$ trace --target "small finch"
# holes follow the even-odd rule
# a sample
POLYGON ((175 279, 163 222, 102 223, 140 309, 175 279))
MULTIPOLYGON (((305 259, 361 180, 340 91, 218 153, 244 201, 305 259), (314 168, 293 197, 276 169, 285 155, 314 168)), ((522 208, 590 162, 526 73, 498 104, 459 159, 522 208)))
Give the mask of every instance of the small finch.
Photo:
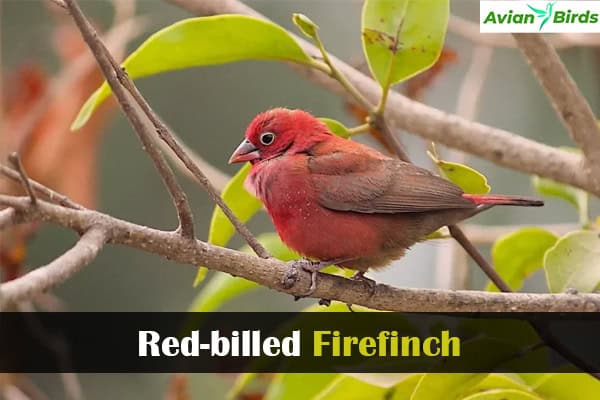
POLYGON ((262 201, 282 241, 292 249, 314 261, 302 260, 299 266, 312 273, 312 284, 308 294, 315 291, 317 271, 327 266, 334 264, 357 271, 356 278, 362 278, 366 270, 380 268, 401 257, 407 249, 441 227, 455 224, 494 205, 543 206, 543 201, 518 196, 465 194, 460 187, 417 166, 387 156, 365 145, 336 136, 320 121, 305 111, 276 108, 257 115, 245 131, 245 139, 231 156, 229 163, 250 162, 252 166, 245 183, 247 188, 262 201))

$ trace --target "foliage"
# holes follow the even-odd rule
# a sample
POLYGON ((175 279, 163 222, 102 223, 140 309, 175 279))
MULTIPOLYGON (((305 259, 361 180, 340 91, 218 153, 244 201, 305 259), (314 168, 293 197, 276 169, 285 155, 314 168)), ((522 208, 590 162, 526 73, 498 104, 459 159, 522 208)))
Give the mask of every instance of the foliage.
MULTIPOLYGON (((552 233, 540 228, 530 227, 532 228, 524 228, 499 238, 494 244, 492 250, 492 257, 495 268, 500 275, 508 284, 513 290, 519 290, 522 286, 526 278, 544 265, 544 256, 547 250, 555 244, 558 238, 552 233)), ((495 291, 498 290, 494 284, 490 282, 485 289, 495 291)))
POLYGON ((463 189, 464 193, 477 194, 485 194, 490 191, 490 187, 485 176, 471 167, 458 163, 441 160, 435 155, 428 151, 428 155, 434 162, 444 177, 463 189))

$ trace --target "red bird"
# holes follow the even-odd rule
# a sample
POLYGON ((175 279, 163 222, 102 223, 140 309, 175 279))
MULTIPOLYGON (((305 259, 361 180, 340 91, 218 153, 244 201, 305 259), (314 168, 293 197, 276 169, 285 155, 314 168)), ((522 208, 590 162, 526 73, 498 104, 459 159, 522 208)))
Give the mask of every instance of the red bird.
POLYGON ((454 224, 494 205, 542 206, 543 201, 512 196, 465 194, 458 186, 419 167, 387 156, 365 145, 335 136, 323 122, 304 111, 276 108, 260 114, 251 122, 245 133, 245 139, 231 156, 229 163, 250 162, 252 167, 246 182, 246 188, 257 196, 264 204, 283 242, 301 254, 319 262, 303 261, 302 268, 312 273, 311 294, 316 287, 316 272, 326 266, 333 264, 356 270, 358 279, 370 268, 380 268, 401 257, 409 247, 441 227, 454 224))

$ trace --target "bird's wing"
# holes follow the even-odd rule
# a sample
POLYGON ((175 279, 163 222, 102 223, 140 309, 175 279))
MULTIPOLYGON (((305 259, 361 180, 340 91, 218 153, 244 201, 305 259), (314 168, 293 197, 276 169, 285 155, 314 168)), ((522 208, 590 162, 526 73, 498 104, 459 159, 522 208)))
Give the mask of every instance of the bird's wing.
POLYGON ((546 11, 544 10, 538 9, 529 5, 527 5, 529 8, 539 16, 541 17, 546 15, 546 11))
POLYGON ((358 153, 336 152, 331 154, 309 157, 308 165, 312 184, 319 202, 323 207, 335 210, 365 213, 404 213, 461 208, 471 208, 475 206, 473 202, 462 197, 463 191, 455 185, 439 177, 433 175, 425 169, 394 159, 382 159, 358 153))

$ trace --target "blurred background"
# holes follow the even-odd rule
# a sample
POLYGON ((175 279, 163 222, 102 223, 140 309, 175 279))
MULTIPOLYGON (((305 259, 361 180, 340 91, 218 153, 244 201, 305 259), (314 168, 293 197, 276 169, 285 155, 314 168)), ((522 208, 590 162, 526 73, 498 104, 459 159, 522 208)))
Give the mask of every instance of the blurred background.
MULTIPOLYGON (((176 215, 163 185, 124 117, 113 105, 105 106, 88 129, 74 134, 66 130, 84 100, 100 82, 98 73, 88 72, 62 87, 56 80, 85 50, 63 13, 41 0, 0 0, 2 91, 4 115, 0 137, 0 154, 8 149, 32 112, 29 107, 53 83, 65 90, 46 104, 47 113, 29 135, 30 174, 43 177, 51 186, 71 192, 73 197, 106 213, 141 224, 167 229, 176 228, 176 215)), ((286 65, 273 62, 246 62, 174 72, 138 80, 139 88, 153 107, 190 147, 211 164, 231 176, 237 167, 227 165, 227 158, 240 141, 247 123, 259 112, 277 106, 306 109, 316 115, 337 119, 349 126, 358 124, 340 98, 302 78, 286 65)), ((420 94, 420 101, 452 113, 456 112, 459 93, 474 57, 490 57, 480 96, 475 98, 477 111, 472 118, 554 146, 571 146, 570 140, 518 50, 512 48, 476 49, 472 40, 450 30, 447 36, 447 57, 438 74, 420 94)), ((110 246, 89 266, 53 292, 61 306, 72 311, 185 311, 201 288, 191 287, 197 269, 126 248, 110 246)), ((329 51, 349 62, 361 64, 360 17, 361 1, 337 0, 261 0, 246 3, 293 32, 292 12, 305 13, 320 25, 322 37, 329 51)), ((455 287, 448 261, 462 258, 438 240, 417 245, 408 255, 387 270, 369 275, 378 281, 406 287, 455 287)), ((169 375, 84 375, 80 377, 86 399, 125 398, 163 399, 169 375)), ((548 199, 543 209, 498 208, 484 214, 472 222, 491 225, 577 223, 577 212, 564 201, 548 199)), ((134 15, 143 16, 127 34, 131 36, 125 54, 136 48, 152 32, 191 15, 162 0, 137 0, 134 15)), ((597 113, 600 97, 598 49, 572 46, 561 50, 561 57, 597 113)), ((529 176, 439 148, 446 159, 461 159, 486 175, 494 193, 534 195, 529 176)), ((24 253, 26 269, 47 263, 74 243, 74 234, 54 227, 42 227, 28 242, 24 253)), ((285 311, 301 309, 315 300, 293 301, 292 297, 262 288, 228 303, 223 310, 250 311, 285 311)), ((123 1, 116 16, 110 0, 79 1, 101 31, 110 30, 114 20, 127 20, 132 2, 123 1)), ((181 180, 191 200, 199 239, 206 239, 213 205, 201 188, 182 176, 181 180)), ((221 398, 231 383, 230 377, 198 374, 189 381, 200 398, 221 398)), ((431 168, 431 163, 425 154, 426 144, 417 137, 402 133, 402 139, 416 163, 431 168)), ((470 0, 451 0, 452 14, 476 22, 479 12, 477 2, 470 0)), ((41 376, 35 378, 49 398, 63 398, 62 386, 57 376, 41 376)), ((476 267, 470 266, 464 288, 482 288, 486 281, 476 267)), ((261 213, 249 223, 255 234, 274 230, 266 214, 261 213)), ((525 291, 546 291, 543 275, 537 274, 527 281, 525 291)), ((229 245, 236 249, 244 243, 237 237, 229 245)), ((600 208, 594 202, 591 215, 598 215, 600 208)), ((370 138, 359 139, 377 146, 370 138)), ((489 256, 489 245, 481 248, 489 256)))

